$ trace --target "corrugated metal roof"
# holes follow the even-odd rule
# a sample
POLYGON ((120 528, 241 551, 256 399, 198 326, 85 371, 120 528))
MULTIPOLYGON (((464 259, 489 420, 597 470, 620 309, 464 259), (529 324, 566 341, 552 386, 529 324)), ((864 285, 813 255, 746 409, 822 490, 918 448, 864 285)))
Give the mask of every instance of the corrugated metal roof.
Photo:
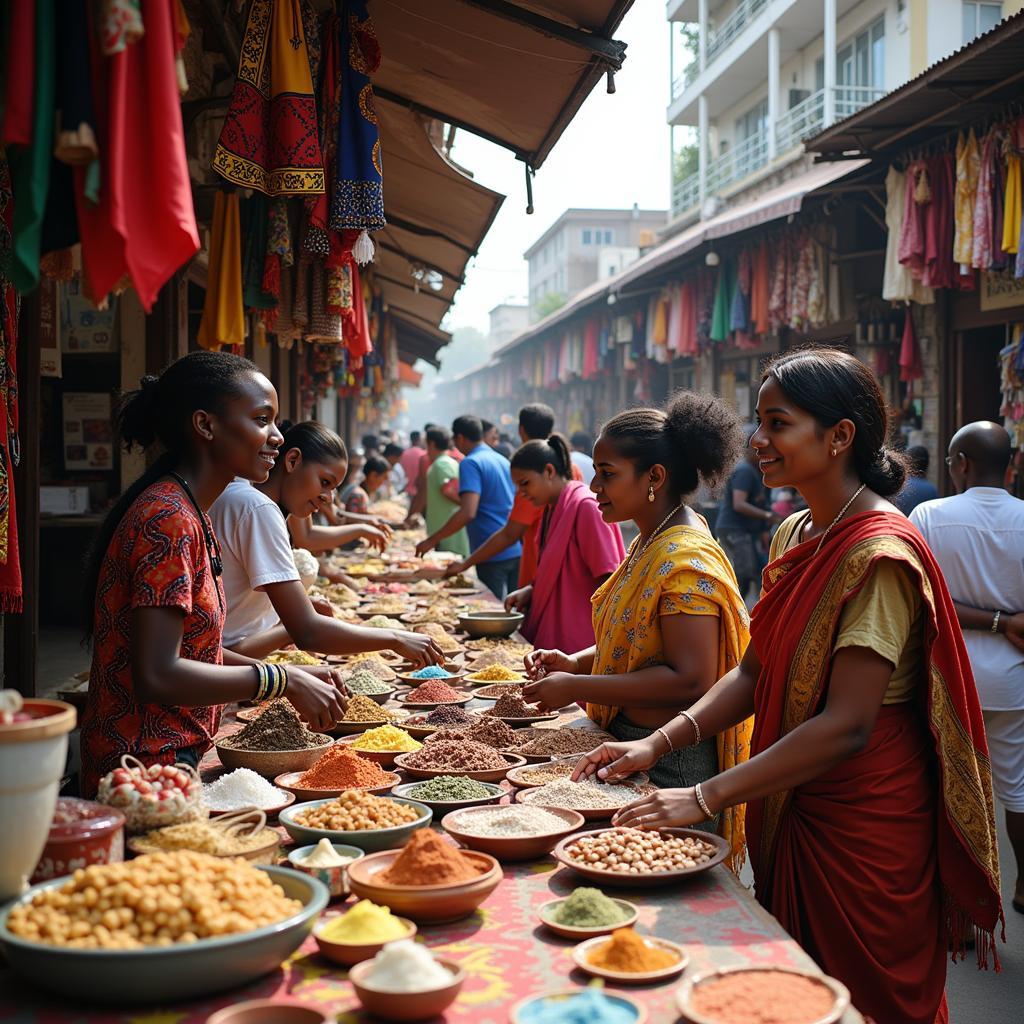
POLYGON ((968 125, 982 124, 1007 104, 1021 99, 1024 79, 1024 15, 1023 11, 1008 18, 873 104, 833 125, 805 142, 806 149, 829 158, 845 155, 875 155, 911 148, 968 125))

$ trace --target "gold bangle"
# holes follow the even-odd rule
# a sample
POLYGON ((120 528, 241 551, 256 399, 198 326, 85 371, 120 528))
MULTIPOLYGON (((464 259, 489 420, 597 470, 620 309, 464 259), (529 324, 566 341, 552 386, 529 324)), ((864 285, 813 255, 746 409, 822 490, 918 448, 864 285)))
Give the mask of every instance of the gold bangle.
POLYGON ((705 816, 707 820, 713 819, 714 815, 709 808, 703 796, 700 782, 694 788, 695 795, 697 802, 705 816))
POLYGON ((674 748, 673 744, 670 738, 667 733, 662 727, 658 727, 655 731, 661 734, 665 739, 668 745, 668 752, 673 752, 674 748))
POLYGON ((692 725, 694 733, 694 739, 691 746, 696 746, 700 744, 702 737, 700 728, 694 716, 689 711, 680 711, 677 717, 683 717, 692 725))

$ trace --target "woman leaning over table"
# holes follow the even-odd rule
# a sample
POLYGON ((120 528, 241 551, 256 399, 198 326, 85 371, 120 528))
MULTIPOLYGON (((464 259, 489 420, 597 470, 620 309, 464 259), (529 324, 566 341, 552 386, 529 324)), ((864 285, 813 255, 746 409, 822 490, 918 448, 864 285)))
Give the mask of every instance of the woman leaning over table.
MULTIPOLYGON (((715 484, 734 464, 743 439, 735 416, 715 397, 682 391, 670 400, 666 411, 640 408, 621 413, 606 424, 593 451, 596 472, 591 485, 606 524, 634 520, 640 531, 626 559, 593 595, 593 631, 597 645, 568 654, 551 648, 534 651, 526 660, 532 682, 525 687, 525 696, 556 709, 576 700, 585 704, 589 717, 622 741, 661 737, 659 729, 672 721, 678 709, 692 705, 722 675, 738 663, 748 639, 746 611, 731 566, 703 520, 685 501, 703 483, 715 484)), ((695 747, 670 750, 665 743, 649 765, 652 782, 663 787, 691 786, 746 758, 750 725, 739 723, 716 740, 713 735, 695 747)), ((742 808, 723 816, 721 827, 737 857, 743 850, 742 808)))
POLYGON ((696 824, 731 806, 746 802, 748 843, 759 900, 828 972, 849 986, 856 1006, 881 1024, 929 1024, 948 1020, 944 991, 948 943, 961 952, 966 928, 974 924, 980 962, 986 963, 1001 916, 996 842, 988 759, 981 712, 961 633, 942 575, 918 531, 886 499, 904 483, 904 464, 885 444, 889 426, 884 398, 868 367, 839 350, 811 349, 781 356, 764 373, 757 404, 759 426, 752 438, 767 487, 795 486, 810 507, 785 520, 774 539, 761 599, 752 613, 752 642, 740 664, 659 735, 633 744, 605 744, 581 761, 577 772, 610 780, 653 762, 667 745, 686 746, 755 713, 751 759, 698 786, 662 792, 619 811, 615 823, 643 827, 696 824))
POLYGON ((593 593, 623 561, 625 552, 619 527, 605 522, 594 495, 586 485, 573 479, 571 458, 567 442, 557 433, 544 440, 529 440, 511 458, 511 475, 519 493, 543 512, 538 528, 538 559, 534 582, 507 595, 504 607, 525 613, 522 633, 529 642, 543 649, 559 642, 573 651, 594 646, 594 635, 591 602, 593 593))
POLYGON ((235 477, 264 481, 274 464, 282 437, 275 424, 277 397, 274 387, 252 362, 224 352, 194 352, 171 364, 161 377, 143 377, 140 389, 127 395, 119 411, 118 430, 127 448, 161 446, 162 454, 126 492, 107 516, 89 555, 85 593, 86 630, 93 648, 88 697, 82 721, 82 794, 93 796, 101 777, 119 765, 122 755, 131 754, 148 764, 197 763, 214 741, 222 704, 285 692, 302 717, 319 731, 343 716, 344 704, 336 672, 267 666, 221 649, 225 611, 220 555, 206 510, 235 477))

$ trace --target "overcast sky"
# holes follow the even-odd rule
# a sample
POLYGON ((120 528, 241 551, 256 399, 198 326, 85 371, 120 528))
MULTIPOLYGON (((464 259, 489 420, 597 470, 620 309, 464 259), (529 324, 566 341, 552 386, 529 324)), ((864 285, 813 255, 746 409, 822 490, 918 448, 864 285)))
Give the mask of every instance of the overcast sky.
POLYGON ((521 255, 568 207, 629 208, 636 202, 642 208, 666 209, 670 196, 669 130, 664 117, 669 93, 669 29, 662 0, 637 0, 615 35, 629 45, 623 68, 616 76, 617 93, 608 96, 603 81, 595 88, 534 178, 534 215, 527 216, 523 164, 507 151, 465 132, 458 133, 452 156, 483 184, 508 196, 478 255, 467 267, 466 279, 444 324, 447 330, 473 325, 486 332, 490 308, 508 299, 527 299, 527 265, 521 255))

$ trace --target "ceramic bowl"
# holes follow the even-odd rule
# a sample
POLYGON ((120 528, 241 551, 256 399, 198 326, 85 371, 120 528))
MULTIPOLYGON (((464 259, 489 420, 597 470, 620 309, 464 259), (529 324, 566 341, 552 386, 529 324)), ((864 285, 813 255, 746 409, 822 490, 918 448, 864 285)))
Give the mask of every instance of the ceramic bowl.
POLYGON ((493 857, 473 851, 464 851, 464 855, 475 861, 482 870, 478 877, 465 882, 433 886, 393 885, 379 880, 379 875, 390 866, 401 851, 385 850, 362 859, 354 864, 349 873, 350 887, 354 895, 389 907, 395 912, 421 923, 437 924, 459 920, 472 914, 497 887, 503 876, 501 867, 493 857))
POLYGON ((404 755, 399 755, 395 761, 396 766, 406 773, 410 778, 419 779, 429 779, 442 775, 465 776, 479 781, 496 783, 504 779, 510 768, 521 766, 526 763, 525 758, 518 755, 502 753, 507 762, 507 767, 481 770, 429 769, 417 768, 409 765, 404 755))
POLYGON ((383 706, 392 698, 397 691, 397 688, 391 688, 385 692, 380 693, 366 694, 370 699, 383 706))
POLYGON ((637 972, 622 972, 594 965, 589 958, 597 948, 612 940, 603 935, 588 939, 576 946, 572 952, 573 961, 579 968, 589 974, 622 984, 647 984, 668 979, 682 972, 689 962, 689 955, 679 944, 652 936, 640 936, 648 948, 663 950, 677 957, 676 962, 665 967, 654 970, 637 972))
POLYGON ((564 825, 556 831, 528 836, 503 837, 475 835, 469 830, 475 813, 473 809, 452 811, 442 819, 441 826, 463 846, 489 854, 501 861, 520 861, 537 859, 550 852, 558 842, 584 825, 583 815, 576 811, 565 809, 544 808, 564 821, 564 825))
MULTIPOLYGON (((289 866, 294 870, 317 879, 329 889, 332 900, 345 896, 349 893, 347 872, 348 864, 332 867, 310 867, 302 864, 301 860, 316 850, 316 844, 291 849, 287 854, 289 866)), ((363 850, 353 846, 341 844, 331 844, 337 855, 352 858, 353 862, 360 859, 365 855, 363 850)))
MULTIPOLYGON (((513 728, 525 727, 544 722, 552 722, 559 718, 559 712, 552 712, 522 717, 499 716, 493 713, 493 707, 480 713, 486 719, 496 719, 503 722, 513 728)), ((545 760, 550 759, 550 755, 546 755, 545 760)))
MULTIPOLYGON (((314 929, 313 935, 321 954, 328 960, 346 966, 350 966, 372 958, 391 941, 401 941, 396 939, 385 942, 367 943, 348 943, 333 941, 325 937, 322 933, 327 922, 322 919, 314 929)), ((396 917, 406 927, 408 933, 401 938, 414 939, 417 933, 417 925, 407 918, 396 917)))
POLYGON ((402 721, 410 713, 404 710, 396 709, 397 717, 387 718, 383 717, 373 721, 339 721, 332 726, 328 734, 335 737, 349 736, 360 734, 370 729, 388 725, 402 726, 402 721))
POLYGON ((215 745, 221 763, 227 769, 248 768, 265 777, 271 779, 284 772, 295 771, 302 771, 312 766, 333 742, 330 737, 324 736, 324 742, 319 746, 300 750, 284 751, 254 751, 234 749, 219 743, 215 745))
POLYGON ((415 821, 382 829, 351 831, 335 831, 306 826, 295 820, 295 815, 330 802, 330 800, 318 800, 294 805, 281 813, 280 822, 295 842, 302 845, 316 845, 322 837, 334 843, 354 846, 366 852, 397 849, 405 844, 416 829, 429 826, 433 812, 423 804, 409 800, 396 801, 417 809, 421 814, 415 821))
POLYGON ((543 924, 557 935, 578 941, 597 936, 607 935, 619 928, 634 926, 638 918, 638 909, 632 902, 620 899, 612 899, 625 915, 623 919, 612 924, 586 927, 572 926, 559 923, 552 918, 553 913, 566 901, 565 897, 544 902, 538 909, 538 915, 543 924))
POLYGON ((52 995, 56 993, 76 1001, 145 1005, 175 1003, 227 989, 239 987, 275 970, 303 943, 329 899, 328 890, 317 880, 285 868, 261 867, 288 897, 300 901, 303 907, 291 917, 252 931, 185 944, 129 950, 83 950, 29 942, 8 932, 6 918, 12 907, 32 900, 40 891, 64 885, 66 877, 37 885, 0 911, 0 940, 9 965, 15 972, 52 995))
MULTIPOLYGON (((510 1011, 510 1024, 531 1024, 536 1018, 536 1010, 542 1006, 547 1008, 554 1007, 583 992, 582 988, 560 990, 552 993, 530 996, 514 1004, 510 1011)), ((604 990, 603 996, 629 1017, 623 1017, 631 1024, 646 1024, 647 1014, 643 1006, 625 995, 604 990)))
POLYGON ((438 956, 437 961, 452 973, 451 983, 438 988, 412 992, 387 992, 372 988, 366 979, 371 967, 369 961, 357 964, 349 971, 349 979, 363 1007, 373 1015, 389 1021, 412 1021, 427 1020, 440 1014, 455 1001, 465 980, 465 972, 457 961, 438 956))
POLYGON ((414 712, 425 711, 429 712, 441 706, 464 706, 474 699, 472 694, 465 694, 460 691, 460 696, 458 700, 429 702, 415 701, 411 701, 407 699, 408 693, 404 696, 397 698, 405 709, 414 712))
MULTIPOLYGON (((591 822, 609 821, 619 808, 615 807, 578 808, 586 821, 591 822)), ((540 799, 532 796, 539 787, 530 787, 523 789, 518 789, 515 794, 515 800, 526 805, 539 806, 545 806, 540 799)), ((654 791, 655 787, 648 785, 643 787, 636 786, 637 798, 654 791)))
POLYGON ((713 845, 717 850, 708 861, 693 868, 653 872, 646 874, 634 874, 611 871, 575 861, 566 854, 566 847, 583 836, 598 835, 611 830, 599 829, 570 836, 558 843, 551 855, 563 865, 602 886, 640 888, 655 887, 680 881, 707 871, 726 860, 730 851, 728 842, 716 834, 688 828, 667 828, 658 830, 662 835, 698 838, 713 845))
MULTIPOLYGON (((280 811, 294 803, 297 797, 295 793, 286 790, 283 794, 281 799, 271 807, 261 808, 269 821, 277 817, 280 811)), ((215 810, 211 809, 208 814, 212 820, 230 814, 237 813, 238 809, 230 810, 215 810)))
POLYGON ((485 797, 464 800, 448 801, 430 800, 415 795, 415 789, 424 783, 423 779, 420 782, 403 784, 395 787, 392 793, 396 796, 415 800, 431 808, 437 815, 444 814, 463 808, 467 808, 497 803, 507 792, 499 785, 494 783, 480 783, 488 788, 489 794, 485 797))
POLYGON ((838 1024, 850 1005, 850 995, 848 989, 835 979, 815 972, 781 967, 763 966, 734 966, 710 971, 685 979, 676 994, 676 1001, 685 1021, 695 1024, 719 1024, 716 1019, 699 1012, 692 1007, 693 994, 704 984, 731 974, 771 971, 809 978, 827 988, 834 998, 831 1009, 808 1024, 838 1024))
MULTIPOLYGON (((298 781, 303 772, 288 772, 278 776, 274 780, 274 784, 292 794, 296 800, 305 802, 336 797, 344 790, 338 789, 312 789, 299 786, 298 781)), ((383 785, 371 787, 350 787, 361 789, 376 795, 386 795, 391 792, 392 788, 400 782, 401 777, 396 772, 387 772, 388 779, 383 785)))
POLYGON ((335 1018, 325 1016, 319 1009, 287 999, 261 999, 237 1003, 219 1010, 206 1019, 206 1024, 331 1024, 335 1018))
POLYGON ((458 626, 473 638, 509 636, 519 628, 525 620, 523 613, 490 611, 488 612, 472 612, 458 615, 458 626))
POLYGON ((376 762, 386 768, 391 768, 396 763, 396 757, 402 752, 394 751, 375 751, 359 749, 353 745, 361 738, 362 732, 359 735, 349 736, 339 739, 338 742, 348 744, 353 746, 353 750, 360 756, 376 762))

